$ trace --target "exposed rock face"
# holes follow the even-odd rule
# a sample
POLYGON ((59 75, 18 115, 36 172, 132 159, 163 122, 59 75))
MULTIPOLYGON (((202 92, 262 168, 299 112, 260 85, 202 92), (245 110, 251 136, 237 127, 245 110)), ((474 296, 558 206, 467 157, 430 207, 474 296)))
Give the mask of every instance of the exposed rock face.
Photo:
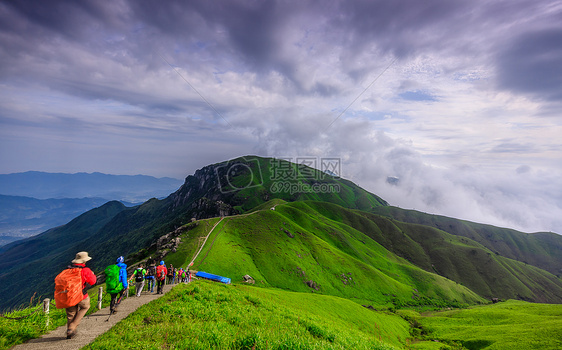
POLYGON ((201 219, 220 216, 228 216, 238 214, 231 203, 235 192, 228 187, 229 183, 226 172, 228 169, 227 165, 221 164, 203 168, 196 171, 194 175, 188 176, 181 188, 170 196, 171 204, 171 211, 184 206, 183 210, 192 213, 192 217, 196 219, 201 219))
POLYGON ((164 259, 164 258, 168 253, 177 251, 177 249, 181 243, 181 239, 180 235, 198 226, 198 222, 192 222, 188 224, 180 227, 171 232, 159 237, 158 240, 149 247, 149 251, 155 249, 156 251, 154 255, 155 259, 150 259, 156 262, 164 259))

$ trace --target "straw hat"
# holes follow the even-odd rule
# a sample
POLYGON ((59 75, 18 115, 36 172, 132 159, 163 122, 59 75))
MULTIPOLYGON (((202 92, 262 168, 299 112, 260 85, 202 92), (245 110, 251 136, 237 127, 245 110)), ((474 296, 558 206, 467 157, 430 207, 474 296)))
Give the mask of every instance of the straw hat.
POLYGON ((82 264, 92 259, 88 256, 88 252, 83 251, 76 254, 76 257, 73 261, 72 259, 72 263, 78 264, 82 264))

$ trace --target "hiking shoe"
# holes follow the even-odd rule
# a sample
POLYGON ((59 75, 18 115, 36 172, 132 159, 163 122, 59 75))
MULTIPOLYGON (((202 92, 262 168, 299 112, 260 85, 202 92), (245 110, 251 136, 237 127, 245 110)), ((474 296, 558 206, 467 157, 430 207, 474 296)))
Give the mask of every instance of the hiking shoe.
POLYGON ((67 334, 66 339, 71 339, 76 335, 76 331, 67 331, 67 334))

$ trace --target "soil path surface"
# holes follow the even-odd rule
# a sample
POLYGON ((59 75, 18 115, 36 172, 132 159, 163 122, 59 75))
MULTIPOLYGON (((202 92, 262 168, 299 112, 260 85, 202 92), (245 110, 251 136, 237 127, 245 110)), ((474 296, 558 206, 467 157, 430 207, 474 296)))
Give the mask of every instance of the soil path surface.
MULTIPOLYGON (((66 339, 66 325, 58 328, 44 335, 40 338, 30 340, 26 343, 17 345, 11 348, 11 350, 40 350, 59 349, 64 350, 79 349, 89 344, 97 337, 107 331, 124 318, 141 306, 162 296, 170 290, 174 285, 164 286, 164 294, 159 294, 143 291, 140 297, 136 297, 132 292, 130 297, 123 300, 117 309, 117 313, 113 314, 107 322, 109 314, 109 306, 89 315, 84 317, 77 329, 77 335, 71 339, 66 339)), ((96 302, 92 300, 91 307, 96 307, 96 302)))

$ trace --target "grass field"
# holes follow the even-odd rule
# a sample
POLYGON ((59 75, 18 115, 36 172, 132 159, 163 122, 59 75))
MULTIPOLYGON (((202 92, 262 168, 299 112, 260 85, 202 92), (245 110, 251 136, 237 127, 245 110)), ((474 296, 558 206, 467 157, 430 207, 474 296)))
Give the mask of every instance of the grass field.
POLYGON ((409 334, 409 324, 397 315, 371 311, 351 301, 336 297, 306 294, 238 285, 223 285, 206 281, 197 281, 187 285, 179 285, 162 298, 143 306, 108 332, 99 337, 87 348, 94 349, 119 348, 124 349, 337 349, 402 349, 409 334))
MULTIPOLYGON (((395 313, 374 311, 347 299, 332 296, 288 291, 240 284, 227 285, 201 280, 187 285, 178 285, 164 297, 142 307, 99 338, 88 348, 99 349, 113 348, 128 349, 210 349, 380 349, 453 350, 526 350, 530 349, 553 350, 562 348, 562 305, 538 304, 512 300, 496 304, 439 312, 420 313, 407 309, 398 309, 395 313)), ((49 317, 40 312, 22 320, 0 319, 0 346, 2 350, 36 337, 66 323, 64 310, 56 310, 52 304, 49 317)), ((36 306, 9 313, 10 317, 24 316, 37 308, 36 306)), ((90 293, 92 300, 97 300, 95 293, 90 293)), ((96 311, 93 301, 90 312, 96 311)), ((106 295, 104 306, 110 301, 106 295)))
MULTIPOLYGON (((484 349, 495 350, 503 349, 516 350, 528 350, 532 349, 549 350, 562 349, 562 305, 556 304, 540 304, 511 300, 492 305, 474 307, 464 310, 456 310, 426 314, 418 319, 422 331, 428 333, 426 338, 437 339, 451 344, 455 343, 461 345, 470 350, 484 349)), ((424 349, 421 343, 419 349, 424 349)))

